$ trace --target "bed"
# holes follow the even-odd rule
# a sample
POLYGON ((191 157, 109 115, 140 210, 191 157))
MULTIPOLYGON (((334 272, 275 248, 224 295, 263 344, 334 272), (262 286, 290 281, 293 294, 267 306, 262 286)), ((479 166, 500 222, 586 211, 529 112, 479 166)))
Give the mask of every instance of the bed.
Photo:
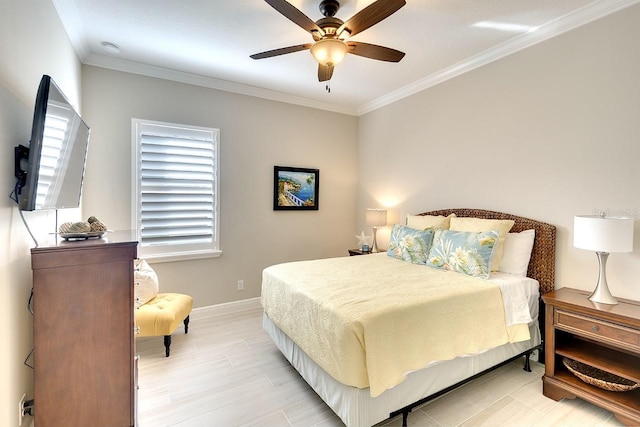
POLYGON ((532 351, 542 346, 543 317, 540 295, 553 291, 555 271, 555 226, 510 214, 474 209, 446 209, 421 213, 414 217, 447 217, 509 220, 514 222, 508 233, 536 230, 526 277, 493 272, 487 280, 389 257, 386 253, 281 264, 264 269, 262 287, 263 327, 286 358, 312 388, 347 426, 369 426, 402 413, 404 426, 413 407, 482 373, 520 357, 526 357, 525 370, 532 351), (512 312, 508 305, 517 305, 519 312, 512 312), (462 335, 468 328, 469 336, 462 335))

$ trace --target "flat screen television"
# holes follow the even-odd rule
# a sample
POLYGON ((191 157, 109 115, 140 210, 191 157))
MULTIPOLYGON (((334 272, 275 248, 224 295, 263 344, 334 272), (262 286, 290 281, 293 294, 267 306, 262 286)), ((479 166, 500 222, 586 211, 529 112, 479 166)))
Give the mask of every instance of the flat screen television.
POLYGON ((35 104, 30 143, 28 149, 24 146, 16 147, 15 156, 16 165, 15 170, 18 181, 16 188, 16 199, 21 210, 29 211, 45 209, 79 208, 89 140, 90 129, 75 110, 50 76, 44 74, 39 85, 35 104), (26 159, 26 168, 23 167, 26 159))

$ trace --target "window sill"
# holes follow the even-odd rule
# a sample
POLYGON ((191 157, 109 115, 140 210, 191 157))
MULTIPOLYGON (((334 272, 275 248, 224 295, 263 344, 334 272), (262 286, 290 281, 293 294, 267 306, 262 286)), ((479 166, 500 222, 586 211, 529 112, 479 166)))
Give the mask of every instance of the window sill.
POLYGON ((140 257, 151 263, 155 263, 176 262, 194 260, 213 258, 219 258, 222 254, 222 250, 214 250, 212 251, 206 251, 200 252, 201 251, 162 254, 153 254, 141 255, 140 257))

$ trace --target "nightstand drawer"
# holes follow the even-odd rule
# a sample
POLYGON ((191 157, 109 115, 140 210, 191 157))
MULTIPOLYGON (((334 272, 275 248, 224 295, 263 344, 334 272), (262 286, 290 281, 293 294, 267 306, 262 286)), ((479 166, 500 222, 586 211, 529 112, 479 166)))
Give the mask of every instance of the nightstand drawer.
POLYGON ((554 325, 561 329, 587 337, 594 338, 618 347, 628 349, 634 351, 640 351, 640 331, 586 316, 557 309, 554 318, 554 325))

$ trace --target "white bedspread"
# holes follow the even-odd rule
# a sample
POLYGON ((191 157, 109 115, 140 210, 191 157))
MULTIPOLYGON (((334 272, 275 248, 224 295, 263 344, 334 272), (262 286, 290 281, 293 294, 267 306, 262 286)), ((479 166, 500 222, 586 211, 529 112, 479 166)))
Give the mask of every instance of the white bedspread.
POLYGON ((505 343, 529 339, 527 325, 531 319, 526 298, 522 303, 520 290, 511 288, 505 280, 494 277, 498 284, 452 272, 447 272, 398 260, 380 254, 356 257, 348 257, 281 264, 264 269, 262 303, 269 318, 324 370, 343 384, 361 388, 369 387, 372 397, 403 381, 407 373, 439 360, 446 360, 463 355, 474 354, 505 343), (505 307, 516 311, 505 315, 505 307))

